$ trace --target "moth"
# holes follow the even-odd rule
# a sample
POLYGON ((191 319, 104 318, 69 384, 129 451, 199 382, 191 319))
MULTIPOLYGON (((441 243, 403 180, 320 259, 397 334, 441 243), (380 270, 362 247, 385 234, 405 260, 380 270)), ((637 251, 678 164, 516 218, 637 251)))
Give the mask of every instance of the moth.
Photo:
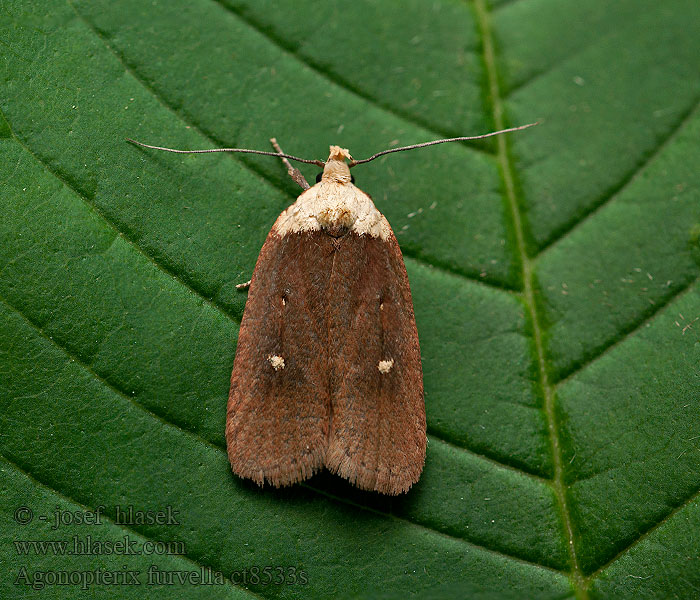
POLYGON ((362 489, 390 495, 405 493, 418 481, 424 465, 427 439, 420 350, 408 278, 398 242, 386 218, 378 211, 369 195, 355 186, 350 168, 387 154, 447 142, 479 139, 530 127, 533 123, 483 135, 445 139, 386 150, 362 160, 354 160, 347 149, 332 145, 326 161, 303 159, 283 153, 273 138, 274 152, 232 148, 204 150, 176 150, 130 141, 145 147, 181 153, 242 152, 281 157, 291 177, 304 189, 297 201, 280 214, 263 245, 249 283, 238 286, 250 289, 241 325, 231 380, 226 422, 227 451, 233 472, 258 484, 279 487, 304 481, 325 467, 362 489), (312 187, 288 160, 316 164, 323 169, 312 187))

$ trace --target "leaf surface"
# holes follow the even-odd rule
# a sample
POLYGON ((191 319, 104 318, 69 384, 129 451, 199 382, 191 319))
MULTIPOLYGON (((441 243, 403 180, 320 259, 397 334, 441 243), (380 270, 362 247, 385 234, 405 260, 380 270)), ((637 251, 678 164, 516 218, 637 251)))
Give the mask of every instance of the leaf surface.
MULTIPOLYGON (((700 9, 697 2, 512 0, 374 2, 104 1, 2 2, 0 13, 0 207, 0 424, 3 597, 93 597, 268 598, 335 597, 574 598, 692 598, 699 585, 700 414, 700 147, 700 9), (422 349, 429 437, 427 461, 421 480, 405 497, 389 498, 361 492, 328 473, 284 490, 260 489, 230 474, 223 435, 228 384, 245 297, 234 285, 250 278, 260 246, 276 217, 299 193, 275 159, 237 155, 179 156, 135 148, 124 137, 180 148, 239 147, 267 149, 273 135, 289 154, 324 159, 330 143, 348 147, 357 159, 395 145, 539 121, 537 128, 481 144, 455 144, 387 157, 356 169, 357 181, 391 222, 406 258, 422 349), (82 540, 180 545, 163 554, 41 553, 16 541, 82 540), (39 591, 41 572, 137 571, 142 585, 46 585, 39 591), (120 519, 117 507, 178 513, 169 524, 120 519), (101 523, 50 526, 53 514, 85 514, 103 507, 101 523), (266 580, 264 567, 285 572, 284 584, 266 580), (25 525, 16 511, 26 505, 35 517, 25 525), (176 574, 200 573, 200 580, 178 581, 176 574), (202 583, 218 571, 222 581, 202 583)), ((301 169, 313 181, 315 168, 301 169)))

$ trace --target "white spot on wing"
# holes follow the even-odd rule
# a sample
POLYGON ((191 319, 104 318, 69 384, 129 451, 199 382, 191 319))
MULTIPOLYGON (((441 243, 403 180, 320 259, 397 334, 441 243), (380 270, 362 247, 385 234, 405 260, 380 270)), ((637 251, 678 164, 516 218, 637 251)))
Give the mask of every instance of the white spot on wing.
POLYGON ((285 367, 285 363, 284 359, 280 356, 276 355, 271 355, 267 357, 268 362, 270 362, 271 366, 277 371, 285 367))
POLYGON ((394 364, 394 358, 387 360, 382 360, 378 362, 378 370, 383 374, 387 374, 392 368, 394 364))

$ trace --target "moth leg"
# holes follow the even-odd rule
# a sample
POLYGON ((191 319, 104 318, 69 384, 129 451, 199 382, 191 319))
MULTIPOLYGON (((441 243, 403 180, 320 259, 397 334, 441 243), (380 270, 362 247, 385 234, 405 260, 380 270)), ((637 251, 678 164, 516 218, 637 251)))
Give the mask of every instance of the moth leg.
POLYGON ((249 281, 240 284, 236 284, 236 288, 239 289, 245 289, 249 288, 251 284, 251 280, 247 280, 249 281))
MULTIPOLYGON (((287 169, 287 171, 290 177, 305 190, 310 188, 309 184, 306 180, 301 172, 291 164, 287 158, 282 157, 282 160, 287 169)), ((275 150, 279 154, 283 154, 283 152, 275 138, 271 138, 270 141, 275 150)))

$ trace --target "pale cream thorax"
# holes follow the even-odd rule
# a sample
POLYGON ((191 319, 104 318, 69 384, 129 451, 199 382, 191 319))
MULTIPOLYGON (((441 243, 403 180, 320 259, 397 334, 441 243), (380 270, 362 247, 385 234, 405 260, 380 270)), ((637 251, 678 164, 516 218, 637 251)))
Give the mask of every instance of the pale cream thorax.
POLYGON ((332 228, 343 227, 358 235, 367 235, 385 240, 392 234, 388 221, 375 207, 370 197, 351 182, 350 169, 343 159, 351 157, 347 150, 331 145, 329 158, 325 165, 321 181, 302 193, 294 204, 285 210, 278 218, 273 229, 281 236, 288 234, 319 230, 323 228, 332 228))

